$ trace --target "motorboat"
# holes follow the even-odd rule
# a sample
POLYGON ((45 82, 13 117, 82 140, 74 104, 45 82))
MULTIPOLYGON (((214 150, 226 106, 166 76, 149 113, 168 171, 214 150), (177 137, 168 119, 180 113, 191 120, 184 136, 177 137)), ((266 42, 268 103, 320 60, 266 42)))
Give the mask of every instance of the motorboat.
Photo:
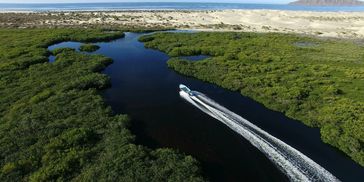
POLYGON ((191 96, 195 96, 194 95, 193 91, 192 91, 186 86, 182 84, 180 84, 179 87, 182 92, 186 93, 191 96))

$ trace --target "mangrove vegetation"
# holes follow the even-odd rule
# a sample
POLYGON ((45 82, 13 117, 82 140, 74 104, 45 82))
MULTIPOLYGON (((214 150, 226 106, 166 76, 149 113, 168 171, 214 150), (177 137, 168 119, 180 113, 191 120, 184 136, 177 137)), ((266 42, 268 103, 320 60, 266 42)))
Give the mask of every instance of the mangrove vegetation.
POLYGON ((170 149, 160 149, 152 150, 142 146, 134 144, 134 137, 128 129, 129 119, 126 115, 114 115, 110 107, 106 106, 102 98, 99 94, 99 90, 110 86, 109 78, 100 72, 113 61, 101 55, 89 55, 80 53, 68 48, 58 49, 51 52, 47 51, 47 46, 64 41, 71 41, 90 42, 111 40, 125 36, 122 32, 84 29, 0 29, 0 176, 0 181, 203 181, 197 161, 193 158, 179 153, 170 149), (55 62, 49 63, 47 58, 52 53, 56 58, 55 62))
POLYGON ((100 47, 97 45, 91 44, 87 43, 89 44, 82 44, 79 49, 80 51, 87 52, 93 52, 99 49, 100 47))
POLYGON ((263 34, 255 33, 212 33, 202 32, 200 33, 158 33, 141 37, 140 41, 145 42, 146 47, 161 50, 172 57, 168 62, 169 67, 184 75, 192 76, 207 82, 214 83, 227 89, 239 92, 243 95, 248 96, 274 110, 279 111, 290 117, 301 121, 310 126, 320 128, 322 140, 344 152, 361 165, 364 166, 364 44, 347 40, 326 40, 296 35, 272 33, 263 34), (209 55, 207 59, 199 61, 189 61, 177 57, 193 55, 209 55))

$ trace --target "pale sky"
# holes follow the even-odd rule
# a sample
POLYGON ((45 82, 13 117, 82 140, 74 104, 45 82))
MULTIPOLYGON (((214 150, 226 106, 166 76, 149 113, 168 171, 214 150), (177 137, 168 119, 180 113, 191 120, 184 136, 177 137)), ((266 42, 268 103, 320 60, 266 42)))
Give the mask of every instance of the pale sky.
POLYGON ((103 2, 219 2, 224 3, 228 2, 245 3, 261 3, 280 4, 284 4, 295 0, 19 0, 13 1, 15 0, 0 0, 0 3, 82 3, 103 2))

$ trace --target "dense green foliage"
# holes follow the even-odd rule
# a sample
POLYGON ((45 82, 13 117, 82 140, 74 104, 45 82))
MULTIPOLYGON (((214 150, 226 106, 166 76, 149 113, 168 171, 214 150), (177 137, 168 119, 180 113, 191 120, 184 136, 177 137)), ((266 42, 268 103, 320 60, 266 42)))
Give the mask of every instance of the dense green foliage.
POLYGON ((47 52, 47 46, 57 42, 66 41, 80 41, 85 42, 107 40, 123 36, 120 32, 104 32, 100 30, 68 29, 0 29, 0 36, 0 177, 0 181, 202 181, 196 160, 189 156, 183 155, 169 149, 151 150, 147 148, 133 144, 134 138, 128 129, 128 118, 124 115, 113 115, 111 109, 104 104, 98 90, 107 87, 109 83, 109 77, 98 72, 106 67, 112 60, 100 55, 86 55, 67 48, 51 51, 56 57, 55 63, 49 63, 47 57, 51 53, 47 52))
POLYGON ((93 52, 99 49, 100 47, 98 45, 90 44, 82 44, 79 49, 80 51, 89 52, 93 52))
POLYGON ((212 57, 205 60, 195 62, 173 58, 167 62, 169 67, 183 74, 195 77, 208 82, 214 83, 231 90, 240 92, 262 103, 268 108, 283 112, 288 116, 302 121, 308 125, 320 128, 323 141, 338 148, 347 154, 354 160, 364 166, 364 46, 348 41, 321 40, 313 38, 284 34, 231 33, 201 33, 191 34, 159 33, 143 37, 139 40, 145 42, 146 47, 158 49, 167 53, 172 57, 196 55, 208 55, 212 57))

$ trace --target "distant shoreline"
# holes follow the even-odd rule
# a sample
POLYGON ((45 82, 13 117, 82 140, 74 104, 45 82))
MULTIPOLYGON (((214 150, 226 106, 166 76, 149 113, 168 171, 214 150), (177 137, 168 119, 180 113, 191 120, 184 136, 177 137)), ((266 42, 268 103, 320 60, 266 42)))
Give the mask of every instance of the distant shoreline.
POLYGON ((362 11, 319 11, 299 10, 285 10, 265 9, 234 9, 214 10, 209 10, 189 9, 126 9, 112 10, 106 9, 90 10, 84 9, 86 10, 51 10, 47 11, 27 10, 6 10, 0 9, 0 13, 70 13, 75 12, 75 13, 79 12, 83 13, 84 12, 104 12, 108 13, 117 12, 135 12, 139 11, 150 12, 166 12, 179 11, 184 12, 182 11, 191 12, 214 11, 229 11, 229 10, 233 11, 256 10, 279 11, 283 11, 302 12, 310 12, 331 13, 360 13, 364 12, 364 10, 362 11))
POLYGON ((0 12, 0 27, 14 28, 45 27, 49 28, 58 27, 100 27, 126 29, 130 28, 149 29, 187 29, 203 31, 225 31, 248 32, 258 32, 267 33, 271 32, 299 34, 323 37, 358 39, 364 39, 364 12, 323 12, 301 11, 275 10, 125 10, 121 11, 76 11, 48 12, 0 12))
POLYGON ((364 6, 305 6, 301 5, 279 4, 264 4, 242 3, 217 3, 177 2, 173 3, 169 2, 120 2, 116 3, 39 3, 29 4, 11 3, 0 3, 0 11, 7 12, 11 11, 12 12, 20 11, 21 12, 48 12, 71 11, 77 12, 78 11, 113 11, 136 10, 286 10, 299 11, 336 12, 344 11, 347 12, 357 12, 364 11, 364 6))

